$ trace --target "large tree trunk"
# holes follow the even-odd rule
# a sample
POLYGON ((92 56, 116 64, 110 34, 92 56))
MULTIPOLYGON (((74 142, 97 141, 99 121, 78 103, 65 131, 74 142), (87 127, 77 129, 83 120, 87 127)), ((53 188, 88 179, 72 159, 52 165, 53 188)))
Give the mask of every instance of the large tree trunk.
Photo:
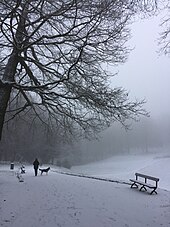
MULTIPOLYGON (((24 4, 20 1, 17 1, 15 8, 16 10, 20 5, 22 8, 22 12, 20 18, 19 16, 18 26, 16 30, 15 39, 15 43, 17 40, 17 45, 15 44, 12 52, 5 68, 4 74, 2 79, 2 83, 0 83, 0 141, 2 137, 2 132, 5 116, 5 115, 7 108, 8 102, 10 98, 11 88, 12 90, 12 85, 9 84, 12 82, 14 82, 16 70, 18 62, 18 55, 20 51, 23 39, 24 39, 25 35, 25 24, 28 12, 30 1, 26 1, 24 4)), ((13 19, 13 14, 11 14, 11 19, 13 19)), ((14 34, 14 31, 10 31, 13 32, 14 34)))
POLYGON ((2 131, 4 123, 5 115, 8 103, 10 96, 12 86, 9 84, 12 82, 14 82, 14 78, 18 61, 17 55, 13 50, 13 52, 10 57, 7 63, 2 80, 3 83, 0 83, 0 141, 2 137, 2 131))

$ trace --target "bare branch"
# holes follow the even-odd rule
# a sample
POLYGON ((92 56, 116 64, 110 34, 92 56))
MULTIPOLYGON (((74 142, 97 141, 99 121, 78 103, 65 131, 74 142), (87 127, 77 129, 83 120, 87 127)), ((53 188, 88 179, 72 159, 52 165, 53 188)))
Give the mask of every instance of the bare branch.
POLYGON ((13 105, 14 109, 10 109, 13 115, 9 119, 26 112, 30 108, 44 123, 44 119, 41 114, 47 113, 51 122, 55 121, 56 125, 64 130, 73 128, 82 130, 87 134, 91 135, 110 125, 111 122, 118 121, 125 126, 128 119, 133 119, 137 120, 141 115, 147 115, 146 111, 141 108, 145 101, 129 101, 127 94, 123 89, 117 88, 111 88, 108 83, 108 79, 112 73, 106 70, 106 63, 114 65, 125 62, 129 51, 125 45, 129 37, 129 30, 127 26, 136 13, 144 13, 153 12, 155 8, 155 1, 151 0, 144 0, 140 1, 132 0, 99 0, 95 1, 85 0, 68 0, 64 1, 54 0, 29 0, 11 1, 3 0, 0 4, 0 51, 0 62, 3 66, 2 76, 0 76, 0 104, 3 108, 0 107, 0 129, 2 129, 5 114, 7 110, 8 102, 11 106, 17 100, 13 98, 13 93, 18 92, 22 98, 22 102, 17 107, 13 105))

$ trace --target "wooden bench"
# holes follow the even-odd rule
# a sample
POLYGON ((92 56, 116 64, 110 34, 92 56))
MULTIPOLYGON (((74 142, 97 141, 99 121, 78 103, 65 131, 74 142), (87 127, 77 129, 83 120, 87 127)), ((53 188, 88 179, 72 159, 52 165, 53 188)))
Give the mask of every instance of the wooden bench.
POLYGON ((142 186, 140 188, 140 192, 143 188, 146 192, 147 191, 146 187, 151 188, 149 189, 153 189, 150 194, 155 193, 157 194, 156 190, 158 186, 158 184, 159 178, 157 178, 150 176, 139 173, 135 173, 136 179, 130 179, 130 181, 134 183, 131 184, 131 188, 136 187, 134 188, 138 188, 138 186, 142 186), (155 183, 155 185, 148 183, 147 179, 148 180, 156 182, 155 183))

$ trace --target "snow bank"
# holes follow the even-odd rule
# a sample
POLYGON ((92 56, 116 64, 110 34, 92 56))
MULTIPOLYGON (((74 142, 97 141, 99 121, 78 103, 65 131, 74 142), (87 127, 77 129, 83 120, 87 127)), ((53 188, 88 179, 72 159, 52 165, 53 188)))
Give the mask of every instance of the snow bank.
POLYGON ((72 168, 71 170, 76 173, 81 173, 94 176, 98 176, 116 180, 118 179, 123 181, 127 181, 129 178, 133 178, 135 172, 139 172, 160 178, 159 185, 160 188, 166 189, 170 191, 170 155, 162 153, 163 154, 159 154, 154 154, 138 155, 134 155, 114 156, 114 157, 107 160, 90 164, 82 166, 77 166, 72 168))

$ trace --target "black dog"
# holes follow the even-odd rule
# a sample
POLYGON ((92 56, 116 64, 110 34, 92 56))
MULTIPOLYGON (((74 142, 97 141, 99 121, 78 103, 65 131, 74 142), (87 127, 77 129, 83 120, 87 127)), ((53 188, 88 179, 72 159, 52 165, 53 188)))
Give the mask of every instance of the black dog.
POLYGON ((45 169, 40 169, 39 167, 40 172, 41 170, 41 174, 42 176, 43 172, 47 174, 48 174, 48 173, 50 169, 50 167, 49 167, 45 169))

